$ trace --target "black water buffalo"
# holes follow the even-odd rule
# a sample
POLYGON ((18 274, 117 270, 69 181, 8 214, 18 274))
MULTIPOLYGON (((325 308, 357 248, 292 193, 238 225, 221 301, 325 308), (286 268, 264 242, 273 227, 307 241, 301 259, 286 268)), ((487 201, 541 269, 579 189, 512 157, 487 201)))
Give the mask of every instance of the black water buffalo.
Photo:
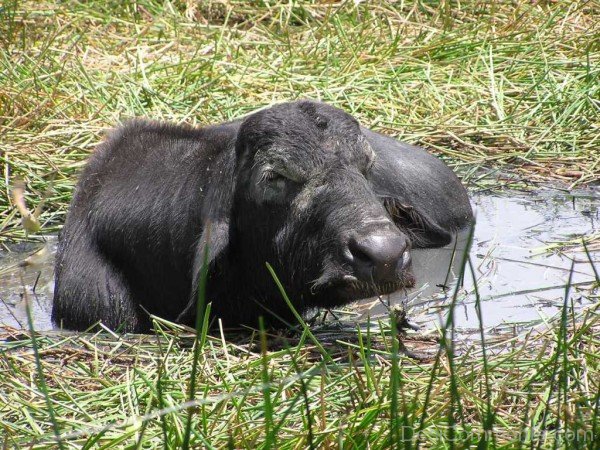
POLYGON ((148 313, 184 323, 194 323, 196 286, 206 244, 210 250, 207 298, 212 304, 212 313, 228 326, 243 324, 255 325, 262 314, 273 325, 294 319, 264 264, 270 262, 299 312, 315 307, 331 307, 378 294, 389 293, 414 283, 410 270, 410 247, 441 246, 451 241, 452 234, 471 220, 472 212, 465 189, 447 166, 420 148, 408 145, 361 127, 355 119, 340 109, 311 100, 276 105, 227 124, 195 128, 135 120, 112 132, 92 156, 81 177, 61 236, 57 258, 53 318, 56 323, 70 329, 83 329, 100 320, 110 328, 126 331, 145 331, 151 326, 148 313))

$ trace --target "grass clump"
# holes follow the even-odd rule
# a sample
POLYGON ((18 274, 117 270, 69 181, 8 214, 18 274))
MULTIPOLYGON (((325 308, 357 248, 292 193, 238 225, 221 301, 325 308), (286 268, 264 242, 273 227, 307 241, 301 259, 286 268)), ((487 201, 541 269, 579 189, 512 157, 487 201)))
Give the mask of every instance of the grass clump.
MULTIPOLYGON (((210 1, 5 1, 0 5, 0 165, 4 179, 0 205, 0 243, 26 237, 10 192, 17 179, 27 182, 26 202, 31 210, 45 200, 40 233, 55 233, 63 222, 78 172, 106 129, 125 118, 140 116, 202 125, 231 119, 272 103, 306 97, 325 100, 352 113, 366 126, 427 147, 453 165, 468 183, 486 184, 486 173, 515 174, 520 187, 532 181, 560 180, 570 187, 598 181, 600 171, 599 132, 599 5, 592 1, 545 2, 405 1, 348 2, 210 1)), ((409 334, 399 343, 393 320, 359 327, 351 333, 302 327, 297 336, 272 336, 265 330, 239 340, 208 332, 205 323, 198 323, 198 332, 156 320, 156 336, 117 335, 108 331, 76 334, 1 329, 0 335, 0 442, 4 448, 397 448, 594 448, 600 432, 600 313, 597 304, 575 314, 568 283, 561 316, 516 338, 496 336, 494 341, 457 343, 450 318, 438 341, 422 341, 434 354, 421 362, 406 356, 418 340, 409 334)), ((581 246, 593 266, 598 237, 546 249, 552 251, 581 246)))
MULTIPOLYGON (((157 336, 113 336, 107 333, 75 334, 46 333, 37 336, 38 350, 44 369, 46 392, 51 401, 64 448, 176 448, 184 445, 187 419, 192 418, 188 446, 214 448, 258 448, 269 443, 272 448, 437 448, 452 443, 459 449, 484 443, 491 448, 563 448, 593 448, 600 425, 598 406, 600 384, 599 311, 595 307, 573 321, 568 311, 545 331, 535 331, 523 338, 488 346, 488 358, 482 358, 479 345, 461 346, 451 360, 443 353, 438 359, 417 362, 400 354, 389 329, 370 333, 369 342, 349 342, 342 337, 328 348, 334 363, 327 363, 318 349, 301 339, 280 344, 282 337, 257 340, 245 343, 225 342, 219 335, 207 337, 197 361, 196 394, 191 402, 188 397, 194 354, 189 347, 193 334, 163 323, 157 336)), ((5 329, 0 357, 0 370, 11 375, 0 377, 0 420, 5 448, 50 448, 57 444, 38 372, 31 334, 5 329)))
POLYGON ((24 237, 8 192, 15 178, 27 180, 31 207, 41 201, 49 185, 53 186, 42 218, 43 231, 54 232, 63 221, 78 171, 104 131, 126 117, 139 116, 197 124, 215 123, 243 115, 265 105, 305 97, 321 99, 348 110, 369 127, 430 148, 457 167, 468 180, 484 166, 525 174, 529 180, 559 179, 572 186, 598 180, 600 168, 598 104, 599 88, 598 3, 591 1, 557 2, 465 2, 379 1, 375 2, 123 1, 32 1, 6 0, 0 9, 0 161, 5 180, 4 195, 0 197, 0 239, 24 237))

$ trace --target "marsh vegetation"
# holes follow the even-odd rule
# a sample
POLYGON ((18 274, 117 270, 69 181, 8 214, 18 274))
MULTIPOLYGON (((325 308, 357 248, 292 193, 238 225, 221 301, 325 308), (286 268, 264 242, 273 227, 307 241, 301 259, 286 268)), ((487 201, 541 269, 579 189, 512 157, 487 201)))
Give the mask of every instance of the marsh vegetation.
POLYGON ((228 337, 201 324, 196 331, 156 319, 156 335, 122 335, 112 332, 74 333, 52 330, 22 309, 15 323, 8 314, 0 333, 0 440, 5 448, 201 448, 468 448, 595 448, 600 432, 600 349, 598 191, 591 187, 600 180, 599 121, 600 5, 595 1, 437 2, 325 2, 183 1, 6 1, 0 7, 0 162, 4 183, 0 199, 1 309, 38 304, 31 290, 39 265, 21 271, 22 253, 32 251, 61 228, 79 171, 105 129, 128 117, 141 116, 193 124, 218 123, 275 102, 305 97, 320 99, 347 110, 368 127, 429 148, 458 172, 480 206, 481 227, 470 257, 458 250, 453 274, 463 281, 410 298, 421 332, 398 331, 386 308, 360 316, 368 305, 339 311, 285 334, 262 330, 228 337), (10 191, 18 179, 26 183, 25 201, 31 210, 44 201, 38 228, 25 228, 10 191), (502 305, 511 305, 508 324, 491 313, 502 305), (496 247, 490 243, 494 229, 504 232, 496 247), (519 309, 527 300, 531 307, 522 315, 519 309))

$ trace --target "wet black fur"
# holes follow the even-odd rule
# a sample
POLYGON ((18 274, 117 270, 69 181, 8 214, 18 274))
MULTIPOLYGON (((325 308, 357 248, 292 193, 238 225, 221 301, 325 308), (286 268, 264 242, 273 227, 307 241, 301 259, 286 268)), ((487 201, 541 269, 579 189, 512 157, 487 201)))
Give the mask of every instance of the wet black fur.
POLYGON ((53 319, 66 328, 83 329, 100 320, 110 328, 128 331, 144 331, 150 327, 148 312, 168 319, 194 323, 193 300, 203 249, 208 242, 210 257, 208 296, 215 317, 221 318, 226 325, 255 324, 259 315, 271 317, 267 310, 289 322, 293 319, 264 265, 271 263, 299 312, 315 306, 335 306, 385 290, 393 290, 408 280, 399 279, 398 286, 379 286, 367 283, 342 284, 339 280, 352 272, 342 255, 349 236, 356 231, 371 232, 370 218, 390 218, 390 224, 410 236, 414 246, 446 245, 452 234, 473 218, 466 192, 456 177, 441 161, 420 149, 363 128, 345 112, 318 102, 302 101, 278 105, 233 122, 202 128, 195 128, 135 120, 112 132, 91 157, 81 177, 61 236, 57 258, 53 319))

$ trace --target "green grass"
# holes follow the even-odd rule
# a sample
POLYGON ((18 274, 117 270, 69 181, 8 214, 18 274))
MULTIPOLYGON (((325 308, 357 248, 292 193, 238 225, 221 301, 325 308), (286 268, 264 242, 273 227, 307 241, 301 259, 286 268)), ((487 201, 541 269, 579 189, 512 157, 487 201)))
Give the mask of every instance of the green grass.
MULTIPOLYGON (((30 210, 47 196, 40 233, 55 233, 62 224, 79 170, 107 127, 133 115, 202 125, 227 120, 276 102, 305 97, 321 99, 350 111, 368 127, 426 146, 451 164, 471 186, 525 186, 552 181, 572 188, 600 179, 600 23, 598 2, 540 1, 491 2, 459 1, 296 2, 232 1, 4 1, 0 5, 0 165, 4 181, 0 204, 0 243, 26 237, 9 191, 18 179, 27 181, 30 210)), ((394 320, 357 326, 356 331, 314 329, 302 322, 296 334, 272 336, 269 331, 236 339, 208 333, 200 322, 197 332, 157 320, 155 336, 120 336, 108 332, 71 334, 0 330, 0 443, 5 448, 57 448, 57 434, 62 448, 471 448, 593 448, 600 432, 600 312, 594 291, 579 292, 597 304, 575 314, 573 286, 567 284, 562 315, 522 336, 466 343, 455 338, 451 313, 438 343, 410 337, 397 341, 394 320), (428 359, 419 362, 404 355, 403 350, 423 350, 430 350, 428 359)), ((542 250, 578 249, 580 254, 598 251, 597 235, 583 247, 578 239, 542 250)), ((467 263, 465 277, 473 275, 467 263)))
POLYGON ((484 448, 516 448, 523 438, 524 448, 564 448, 592 448, 600 423, 598 410, 600 334, 600 311, 595 307, 575 319, 567 305, 563 315, 542 332, 488 346, 485 359, 478 344, 454 346, 452 356, 441 350, 433 360, 417 362, 401 355, 389 329, 371 333, 368 344, 341 333, 337 341, 328 344, 327 353, 335 360, 328 364, 321 351, 307 343, 305 335, 284 341, 282 337, 240 342, 225 341, 220 335, 208 336, 196 360, 189 346, 195 342, 194 334, 162 322, 156 336, 114 337, 107 333, 75 334, 46 333, 36 336, 38 360, 30 333, 4 331, 0 359, 0 421, 5 448, 49 448, 55 446, 54 426, 59 431, 64 448, 179 448, 188 438, 190 448, 260 448, 309 448, 311 441, 314 448, 415 448, 417 442, 425 448, 455 445, 455 449, 482 444, 484 448), (191 402, 188 395, 195 360, 197 365, 196 394, 191 402), (48 410, 46 397, 52 400, 55 424, 48 410), (44 376, 39 378, 36 361, 43 365, 44 376), (187 439, 186 422, 192 420, 187 439))
POLYGON ((353 113, 367 126, 432 149, 461 171, 465 179, 480 184, 481 168, 497 168, 530 181, 559 180, 571 186, 598 180, 600 172, 600 87, 599 2, 541 1, 492 2, 408 1, 347 2, 177 1, 31 1, 3 0, 0 12, 0 162, 5 181, 0 203, 0 240, 24 236, 9 197, 9 185, 19 177, 28 182, 31 207, 41 200, 49 184, 53 187, 42 220, 46 232, 55 232, 63 220, 78 171, 106 129, 126 118, 138 116, 196 124, 214 123, 237 117, 272 103, 306 97, 324 100, 353 113))

